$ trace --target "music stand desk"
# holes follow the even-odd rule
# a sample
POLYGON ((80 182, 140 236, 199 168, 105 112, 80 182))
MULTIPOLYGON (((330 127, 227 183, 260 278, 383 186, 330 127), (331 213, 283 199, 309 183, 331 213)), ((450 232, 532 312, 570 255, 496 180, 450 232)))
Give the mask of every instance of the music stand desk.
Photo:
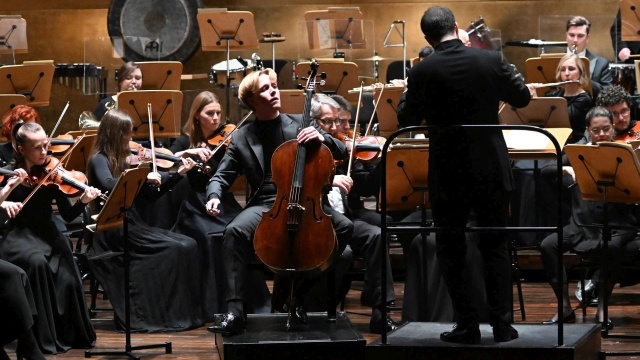
POLYGON ((307 27, 309 49, 327 49, 332 48, 336 51, 339 49, 361 49, 366 47, 366 41, 364 37, 363 26, 363 16, 359 8, 348 7, 344 8, 335 7, 324 10, 307 11, 304 16, 307 27))
POLYGON ((218 51, 237 50, 258 49, 259 45, 255 28, 254 15, 248 11, 227 11, 227 9, 206 8, 198 9, 197 20, 200 31, 201 41, 203 51, 218 51))
POLYGON ((26 104, 27 100, 25 96, 20 94, 0 94, 0 117, 4 116, 8 112, 13 109, 17 105, 26 104))
MULTIPOLYGON (((529 131, 509 130, 503 130, 503 134, 508 148, 509 158, 512 160, 555 160, 557 156, 555 147, 552 141, 548 137, 536 132, 529 131)), ((546 128, 547 131, 552 134, 559 144, 564 144, 572 133, 572 129, 568 128, 546 128)))
MULTIPOLYGON (((358 100, 358 94, 350 94, 348 91, 358 86, 358 64, 351 62, 343 62, 325 61, 319 58, 318 63, 319 67, 318 69, 319 73, 326 73, 325 85, 318 88, 318 91, 329 94, 337 94, 342 96, 348 100, 351 104, 356 104, 358 100)), ((311 72, 310 62, 301 62, 296 65, 298 74, 303 77, 311 72)))
POLYGON ((287 90, 280 90, 280 97, 281 107, 280 112, 284 113, 293 114, 300 114, 304 112, 304 106, 306 95, 304 90, 299 90, 289 89, 287 90))
POLYGON ((621 36, 621 40, 626 41, 640 41, 640 19, 638 19, 637 10, 640 4, 635 0, 621 0, 619 6, 620 10, 621 36))
POLYGON ((51 92, 55 67, 53 62, 37 62, 27 63, 20 65, 9 65, 0 67, 0 94, 20 94, 25 96, 27 100, 27 104, 34 107, 39 106, 48 106, 51 92))
POLYGON ((144 77, 144 86, 145 90, 180 90, 183 67, 182 63, 177 61, 155 61, 153 62, 137 62, 144 77))
POLYGON ((0 54, 24 54, 28 52, 27 33, 26 35, 27 21, 19 15, 0 15, 0 54))
POLYGON ((499 112, 499 123, 505 125, 529 125, 547 128, 571 128, 569 118, 567 102, 565 98, 559 97, 542 97, 538 98, 532 98, 529 104, 525 107, 521 108, 516 108, 506 103, 499 112))
POLYGON ((398 129, 397 107, 405 87, 385 87, 380 98, 380 89, 379 87, 374 90, 374 100, 379 98, 379 103, 376 108, 377 117, 378 119, 378 131, 381 136, 387 137, 398 129))
POLYGON ((97 135, 95 134, 85 134, 83 138, 75 146, 63 164, 63 167, 68 170, 74 170, 86 173, 87 166, 93 149, 94 147, 97 135))
POLYGON ((138 91, 126 91, 120 92, 117 96, 116 107, 127 110, 132 118, 133 124, 132 136, 134 139, 149 138, 148 117, 147 105, 152 104, 152 119, 154 126, 154 133, 156 137, 160 137, 175 138, 180 136, 181 114, 182 110, 183 94, 179 91, 169 90, 142 90, 138 91))

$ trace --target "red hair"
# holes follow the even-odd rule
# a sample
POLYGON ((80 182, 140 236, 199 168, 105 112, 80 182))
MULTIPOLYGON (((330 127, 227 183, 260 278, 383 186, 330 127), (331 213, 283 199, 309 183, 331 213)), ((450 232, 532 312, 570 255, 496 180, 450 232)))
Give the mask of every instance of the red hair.
POLYGON ((34 122, 40 124, 40 117, 35 109, 27 105, 17 105, 3 117, 2 122, 2 135, 10 141, 13 127, 16 123, 20 121, 29 122, 34 122))

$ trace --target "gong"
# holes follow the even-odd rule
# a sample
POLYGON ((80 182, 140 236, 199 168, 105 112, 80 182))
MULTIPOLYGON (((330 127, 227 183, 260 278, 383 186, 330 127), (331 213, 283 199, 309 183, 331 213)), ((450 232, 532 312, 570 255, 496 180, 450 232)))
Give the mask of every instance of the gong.
POLYGON ((185 62, 200 48, 200 36, 196 18, 198 9, 202 7, 201 0, 112 0, 108 12, 108 33, 115 48, 122 51, 120 54, 125 61, 151 61, 156 60, 185 62))

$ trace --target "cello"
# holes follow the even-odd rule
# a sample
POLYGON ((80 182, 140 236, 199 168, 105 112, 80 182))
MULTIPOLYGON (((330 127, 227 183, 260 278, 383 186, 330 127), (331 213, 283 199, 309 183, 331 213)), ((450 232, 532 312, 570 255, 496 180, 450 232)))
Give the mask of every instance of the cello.
MULTIPOLYGON (((337 242, 330 216, 324 213, 322 206, 322 190, 326 185, 330 185, 334 167, 333 157, 329 149, 323 144, 318 142, 300 143, 295 139, 285 142, 276 149, 272 158, 272 179, 277 189, 276 199, 271 209, 264 212, 255 232, 254 239, 254 247, 257 257, 274 272, 279 274, 290 275, 295 279, 299 274, 327 269, 337 254, 337 242)), ((310 125, 310 111, 311 101, 314 91, 318 64, 314 61, 311 65, 311 72, 307 81, 302 129, 310 125)), ((294 279, 291 283, 291 293, 287 328, 289 328, 293 297, 294 279)))

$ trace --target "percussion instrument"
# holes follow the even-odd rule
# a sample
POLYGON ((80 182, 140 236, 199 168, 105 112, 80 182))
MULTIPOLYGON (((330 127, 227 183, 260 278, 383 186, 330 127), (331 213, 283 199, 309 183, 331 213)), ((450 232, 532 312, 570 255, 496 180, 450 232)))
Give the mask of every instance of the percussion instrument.
POLYGON ((622 86, 625 90, 631 94, 635 94, 636 88, 636 83, 635 64, 610 64, 609 69, 611 73, 613 79, 613 83, 622 86))
POLYGON ((238 87, 245 76, 253 70, 252 65, 252 60, 243 60, 248 64, 245 67, 241 62, 236 59, 230 59, 227 66, 227 61, 223 61, 212 66, 211 68, 210 77, 212 78, 212 82, 217 84, 221 87, 226 87, 228 83, 230 87, 238 87), (227 67, 229 70, 229 79, 227 79, 227 67))

